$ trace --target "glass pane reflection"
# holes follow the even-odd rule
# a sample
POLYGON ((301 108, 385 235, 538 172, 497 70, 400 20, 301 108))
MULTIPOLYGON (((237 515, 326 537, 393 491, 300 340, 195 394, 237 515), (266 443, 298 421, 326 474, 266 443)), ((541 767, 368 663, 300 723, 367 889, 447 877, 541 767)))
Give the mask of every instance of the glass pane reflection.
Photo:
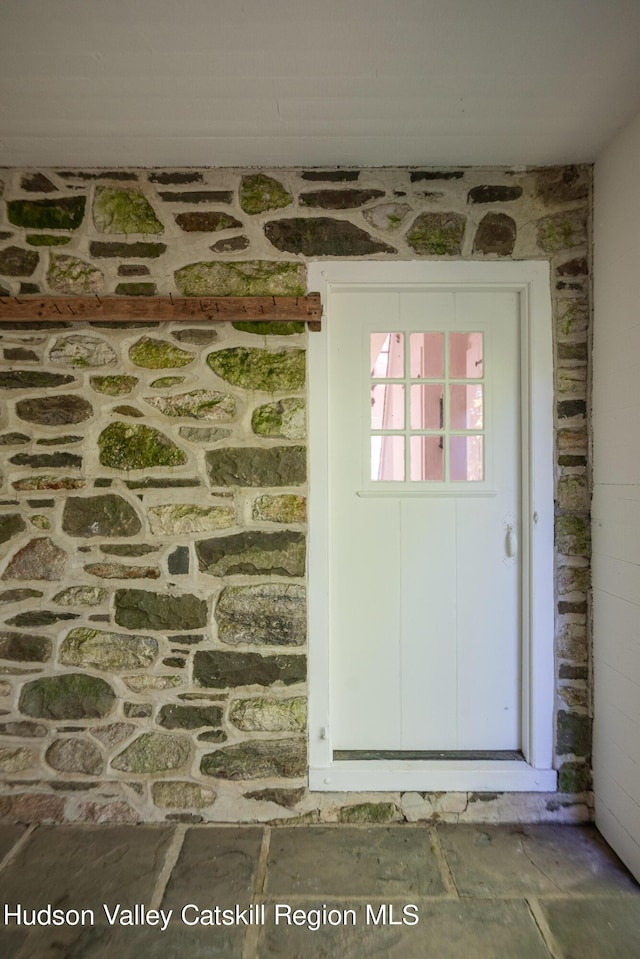
POLYGON ((484 477, 483 466, 483 435, 474 435, 470 436, 450 436, 450 481, 482 481, 484 477))
POLYGON ((449 373, 451 377, 468 379, 481 378, 483 374, 483 334, 478 332, 470 333, 449 333, 449 373))
POLYGON ((438 434, 428 436, 412 436, 410 440, 410 452, 411 456, 410 475, 412 481, 442 481, 444 477, 444 438, 438 434))
POLYGON ((443 376, 444 366, 444 338, 443 333, 411 333, 410 338, 410 374, 412 378, 435 378, 443 376))
POLYGON ((404 425, 404 386, 399 384, 390 384, 382 383, 372 386, 371 393, 371 428, 376 429, 402 429, 404 425))
POLYGON ((393 332, 377 332, 370 335, 371 376, 375 378, 399 378, 404 376, 404 334, 393 332))
POLYGON ((375 481, 404 481, 405 476, 404 453, 404 437, 392 435, 371 436, 371 479, 375 481))
POLYGON ((444 387, 442 383, 435 384, 411 384, 411 429, 442 429, 444 421, 444 387))
POLYGON ((483 429, 483 389, 481 384, 457 384, 450 386, 450 428, 455 430, 476 429, 483 429))

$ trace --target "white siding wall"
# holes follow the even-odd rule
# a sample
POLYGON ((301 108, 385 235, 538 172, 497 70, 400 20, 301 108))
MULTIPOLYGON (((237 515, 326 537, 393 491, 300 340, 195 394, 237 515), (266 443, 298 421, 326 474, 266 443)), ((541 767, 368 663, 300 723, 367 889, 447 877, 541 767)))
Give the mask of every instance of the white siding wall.
POLYGON ((635 874, 640 879, 640 114, 609 146, 595 166, 594 265, 594 302, 593 425, 594 447, 593 546, 594 678, 594 785, 596 801, 596 822, 601 832, 635 874))

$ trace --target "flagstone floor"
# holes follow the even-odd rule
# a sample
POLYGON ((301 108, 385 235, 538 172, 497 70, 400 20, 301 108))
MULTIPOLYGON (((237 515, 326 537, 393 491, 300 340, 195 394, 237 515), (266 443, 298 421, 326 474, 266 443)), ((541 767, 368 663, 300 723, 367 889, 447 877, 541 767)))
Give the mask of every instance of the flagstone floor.
POLYGON ((0 825, 0 956, 4 959, 297 959, 636 959, 640 956, 640 888, 593 827, 543 825, 509 826, 468 825, 326 826, 283 827, 206 825, 90 826, 24 826, 0 825))

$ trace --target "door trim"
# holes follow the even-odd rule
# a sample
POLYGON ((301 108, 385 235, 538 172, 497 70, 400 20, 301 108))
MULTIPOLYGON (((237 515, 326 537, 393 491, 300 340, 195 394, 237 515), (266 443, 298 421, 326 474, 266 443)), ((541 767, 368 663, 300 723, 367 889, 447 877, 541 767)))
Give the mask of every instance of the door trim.
POLYGON ((553 374, 550 269, 546 261, 479 262, 475 261, 444 262, 327 261, 308 264, 308 288, 321 293, 325 316, 321 331, 309 338, 309 597, 309 788, 320 791, 449 791, 555 791, 558 777, 552 767, 553 751, 554 656, 553 651, 554 626, 553 417, 553 374), (331 741, 329 607, 327 600, 329 587, 328 414, 328 330, 331 324, 331 292, 360 286, 364 289, 406 286, 428 289, 508 290, 519 294, 521 323, 522 445, 522 533, 520 551, 523 560, 522 721, 524 762, 449 760, 370 760, 334 761, 331 741))

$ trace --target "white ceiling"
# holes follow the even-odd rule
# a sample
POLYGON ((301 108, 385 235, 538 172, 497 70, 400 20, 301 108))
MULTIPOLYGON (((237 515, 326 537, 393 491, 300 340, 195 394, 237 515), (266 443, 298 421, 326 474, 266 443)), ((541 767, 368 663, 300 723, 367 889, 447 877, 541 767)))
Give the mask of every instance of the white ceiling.
POLYGON ((148 166, 525 165, 593 161, 612 136, 640 109, 640 0, 40 0, 0 0, 0 166, 148 166))

